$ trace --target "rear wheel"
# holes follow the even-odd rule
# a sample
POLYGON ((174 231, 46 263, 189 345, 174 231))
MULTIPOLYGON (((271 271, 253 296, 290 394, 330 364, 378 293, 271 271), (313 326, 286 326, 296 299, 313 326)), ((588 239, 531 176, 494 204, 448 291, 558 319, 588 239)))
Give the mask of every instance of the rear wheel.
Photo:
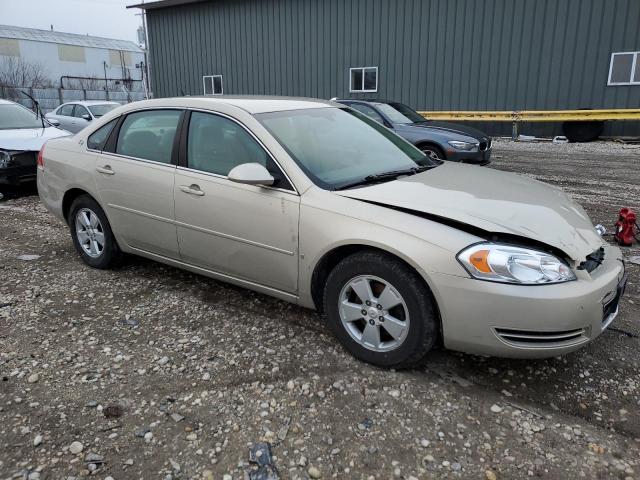
POLYGON ((87 195, 81 195, 73 201, 67 219, 74 245, 84 262, 91 267, 102 269, 106 269, 118 264, 122 258, 122 254, 113 235, 110 225, 103 210, 94 199, 87 195))
POLYGON ((327 280, 324 298, 324 310, 330 327, 340 342, 355 357, 378 366, 399 368, 412 366, 420 362, 436 342, 438 335, 438 323, 431 294, 415 271, 405 264, 381 252, 369 251, 354 254, 341 261, 330 274, 327 280))

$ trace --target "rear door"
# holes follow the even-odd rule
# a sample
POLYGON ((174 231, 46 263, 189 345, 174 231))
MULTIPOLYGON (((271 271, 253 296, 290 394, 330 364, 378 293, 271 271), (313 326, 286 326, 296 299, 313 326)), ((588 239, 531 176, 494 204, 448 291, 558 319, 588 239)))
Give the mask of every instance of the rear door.
POLYGON ((175 191, 176 219, 181 258, 184 262, 290 293, 297 292, 298 221, 300 198, 272 156, 249 130, 234 119, 223 115, 195 111, 190 114, 188 130, 182 141, 181 163, 176 172, 175 191), (277 181, 272 187, 258 186, 234 183, 227 179, 228 172, 237 165, 254 162, 264 165, 277 181))
POLYGON ((96 156, 95 176, 100 198, 118 239, 133 248, 165 257, 177 258, 179 254, 176 233, 173 192, 177 147, 176 133, 182 120, 183 111, 179 109, 150 109, 130 113, 123 117, 110 135, 104 150, 96 156))

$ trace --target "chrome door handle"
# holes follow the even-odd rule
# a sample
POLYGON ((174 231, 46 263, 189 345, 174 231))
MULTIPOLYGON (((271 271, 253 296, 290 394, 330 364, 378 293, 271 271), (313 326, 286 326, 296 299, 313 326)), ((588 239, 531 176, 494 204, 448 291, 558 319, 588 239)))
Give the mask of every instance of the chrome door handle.
POLYGON ((96 167, 96 171, 108 175, 114 175, 115 173, 108 164, 103 167, 96 167))
POLYGON ((182 192, 193 195, 202 196, 206 195, 204 194, 206 193, 202 191, 198 185, 194 184, 193 184, 189 186, 185 185, 180 185, 179 188, 182 192))

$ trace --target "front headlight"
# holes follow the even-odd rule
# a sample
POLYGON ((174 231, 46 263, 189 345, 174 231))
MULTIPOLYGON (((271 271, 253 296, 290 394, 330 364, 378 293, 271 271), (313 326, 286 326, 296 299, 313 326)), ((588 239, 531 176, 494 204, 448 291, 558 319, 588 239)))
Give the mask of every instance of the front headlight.
POLYGON ((461 141, 453 141, 453 140, 448 142, 448 144, 454 148, 459 150, 470 151, 474 150, 478 148, 478 144, 476 143, 467 142, 461 141))
POLYGON ((0 150, 0 168, 6 168, 8 165, 11 159, 11 155, 7 152, 3 150, 0 150))
POLYGON ((458 259, 472 277, 482 280, 531 285, 558 283, 575 280, 576 276, 567 264, 553 255, 543 252, 515 246, 486 243, 471 246, 458 254, 458 259))

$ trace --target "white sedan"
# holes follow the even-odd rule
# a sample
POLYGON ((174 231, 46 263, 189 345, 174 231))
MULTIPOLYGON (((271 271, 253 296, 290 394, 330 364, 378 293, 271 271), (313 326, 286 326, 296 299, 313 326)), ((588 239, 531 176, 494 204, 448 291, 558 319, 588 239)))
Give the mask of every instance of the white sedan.
POLYGON ((78 101, 63 104, 53 111, 44 115, 48 119, 58 121, 61 127, 73 133, 76 133, 81 130, 94 120, 102 116, 120 105, 118 102, 95 101, 78 101))

